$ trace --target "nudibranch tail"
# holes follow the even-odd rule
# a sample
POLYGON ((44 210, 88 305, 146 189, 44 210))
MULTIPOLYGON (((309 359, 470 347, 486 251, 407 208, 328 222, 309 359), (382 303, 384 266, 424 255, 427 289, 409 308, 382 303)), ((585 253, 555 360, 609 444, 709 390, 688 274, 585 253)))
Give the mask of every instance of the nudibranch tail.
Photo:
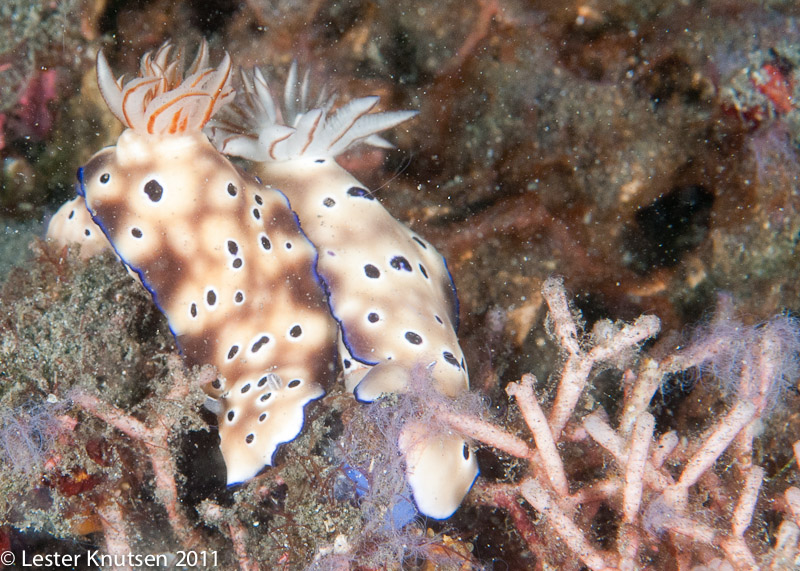
POLYGON ((91 218, 82 196, 77 196, 62 205, 49 221, 46 238, 60 246, 67 246, 71 244, 80 244, 80 258, 87 259, 103 252, 111 249, 110 245, 104 234, 91 218))
POLYGON ((175 134, 200 131, 217 111, 234 97, 231 74, 231 61, 227 53, 216 69, 208 68, 208 47, 203 41, 194 60, 189 67, 185 79, 182 71, 181 54, 171 62, 167 60, 171 49, 170 43, 165 44, 154 54, 149 53, 141 58, 138 77, 125 81, 123 76, 116 79, 102 51, 98 54, 97 63, 98 84, 102 95, 114 115, 128 127, 140 133, 157 134, 175 134))
POLYGON ((427 516, 437 519, 448 519, 456 510, 478 476, 478 467, 471 449, 461 436, 449 432, 431 431, 429 426, 416 422, 410 422, 405 428, 399 440, 399 446, 405 458, 406 466, 406 477, 419 510, 427 516))
POLYGON ((320 384, 309 382, 303 385, 296 384, 296 379, 285 381, 273 372, 252 381, 252 395, 247 394, 251 390, 241 391, 247 384, 238 383, 233 390, 225 391, 225 410, 219 415, 221 440, 220 447, 226 461, 227 485, 234 485, 253 478, 266 466, 272 466, 278 445, 293 440, 302 430, 305 419, 304 409, 306 404, 323 396, 325 392, 320 384), (264 382, 265 377, 270 381, 264 382))

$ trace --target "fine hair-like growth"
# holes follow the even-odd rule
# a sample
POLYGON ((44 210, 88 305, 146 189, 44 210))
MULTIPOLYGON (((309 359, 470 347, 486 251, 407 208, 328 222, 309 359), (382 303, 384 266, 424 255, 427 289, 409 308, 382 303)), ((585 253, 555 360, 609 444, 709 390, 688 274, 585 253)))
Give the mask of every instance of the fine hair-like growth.
POLYGON ((0 408, 0 461, 14 472, 29 475, 42 468, 61 428, 61 423, 56 416, 62 412, 64 406, 60 403, 52 404, 45 402, 41 403, 29 403, 16 408, 0 408))
POLYGON ((734 395, 740 399, 753 402, 759 411, 769 415, 781 402, 781 395, 800 377, 800 323, 796 318, 785 315, 777 315, 764 322, 749 326, 724 311, 719 313, 709 324, 696 330, 692 342, 686 351, 690 355, 698 355, 696 368, 701 374, 711 376, 719 382, 721 390, 727 395, 734 395))

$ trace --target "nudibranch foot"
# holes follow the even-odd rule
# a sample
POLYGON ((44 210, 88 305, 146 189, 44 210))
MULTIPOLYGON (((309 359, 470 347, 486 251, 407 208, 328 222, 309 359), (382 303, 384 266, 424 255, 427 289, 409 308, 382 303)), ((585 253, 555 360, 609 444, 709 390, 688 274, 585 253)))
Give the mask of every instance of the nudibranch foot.
POLYGON ((406 392, 409 382, 409 372, 407 368, 391 361, 384 361, 368 369, 363 377, 351 391, 359 402, 372 402, 378 399, 383 394, 406 392))

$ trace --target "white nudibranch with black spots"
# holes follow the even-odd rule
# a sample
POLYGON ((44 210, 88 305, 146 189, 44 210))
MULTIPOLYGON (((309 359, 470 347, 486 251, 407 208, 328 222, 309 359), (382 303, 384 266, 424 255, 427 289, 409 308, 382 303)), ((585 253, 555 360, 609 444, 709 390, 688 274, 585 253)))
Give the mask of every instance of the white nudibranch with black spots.
POLYGON ((277 446, 296 437, 303 425, 305 404, 322 396, 334 372, 336 332, 316 270, 316 250, 301 231, 284 195, 238 169, 216 150, 201 130, 214 113, 234 97, 231 81, 231 63, 227 54, 217 68, 209 67, 205 43, 184 77, 180 55, 171 60, 169 44, 142 58, 138 76, 127 81, 115 79, 102 53, 97 58, 99 88, 111 111, 127 126, 115 146, 100 150, 79 172, 80 191, 95 223, 102 229, 119 257, 139 277, 165 315, 188 365, 213 364, 221 377, 204 389, 217 403, 220 440, 229 484, 246 481, 272 462, 277 446))
MULTIPOLYGON (((336 156, 359 142, 382 147, 391 146, 376 134, 412 118, 416 111, 370 113, 379 100, 376 96, 356 99, 333 111, 335 97, 322 96, 309 106, 308 74, 300 82, 293 64, 285 87, 283 108, 275 104, 265 77, 256 69, 251 76, 242 74, 242 87, 230 121, 215 122, 210 128, 212 139, 221 151, 257 162, 254 170, 264 181, 287 196, 304 232, 318 250, 318 271, 328 291, 331 311, 340 325, 339 348, 346 386, 361 401, 373 401, 383 393, 402 393, 409 389, 412 373, 426 368, 435 389, 445 397, 455 397, 469 389, 467 366, 456 335, 457 303, 453 283, 442 256, 428 242, 396 220, 364 186, 334 161, 336 156)), ((411 423, 399 443, 405 458, 406 476, 420 512, 439 519, 451 516, 475 480, 478 470, 474 453, 462 436, 446 430, 422 430, 411 423)))

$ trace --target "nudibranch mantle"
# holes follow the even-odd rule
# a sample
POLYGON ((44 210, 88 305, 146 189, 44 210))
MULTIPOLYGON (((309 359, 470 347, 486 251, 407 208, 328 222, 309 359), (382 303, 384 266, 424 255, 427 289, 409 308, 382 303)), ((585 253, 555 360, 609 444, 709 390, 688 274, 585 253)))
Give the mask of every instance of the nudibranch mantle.
POLYGON ((183 80, 178 61, 168 61, 169 46, 143 57, 138 77, 126 83, 114 79, 102 53, 98 57, 98 82, 112 112, 129 127, 120 137, 116 146, 99 151, 79 172, 80 191, 93 218, 124 263, 138 275, 166 317, 188 365, 214 364, 221 376, 204 390, 218 402, 220 445, 226 463, 228 484, 246 481, 272 462, 278 445, 294 438, 303 427, 305 404, 322 396, 333 375, 336 331, 316 269, 317 252, 301 230, 285 196, 239 170, 215 149, 201 130, 216 110, 234 96, 230 84, 230 60, 226 57, 217 69, 208 68, 205 44, 183 80))
POLYGON ((100 229, 94 222, 85 205, 85 200, 79 195, 62 205, 49 221, 46 235, 47 239, 61 246, 67 246, 74 244, 80 244, 80 258, 88 259, 110 249, 110 244, 100 229))
MULTIPOLYGON (((254 170, 263 180, 285 194, 319 256, 318 271, 327 288, 331 312, 339 324, 339 353, 347 388, 361 401, 371 402, 384 393, 400 393, 410 390, 413 372, 423 367, 437 393, 453 398, 469 389, 466 363, 456 336, 457 304, 454 286, 443 257, 424 239, 396 220, 360 182, 335 162, 334 157, 355 144, 389 145, 376 134, 415 116, 413 111, 370 113, 379 100, 375 97, 357 99, 332 112, 334 98, 319 97, 315 108, 308 109, 308 75, 300 83, 293 64, 284 94, 283 110, 275 104, 265 78, 257 69, 251 78, 243 75, 242 99, 231 122, 221 122, 211 127, 212 139, 221 151, 257 162, 254 170)), ((399 443, 406 462, 406 476, 420 512, 439 519, 450 517, 472 485, 478 472, 475 456, 464 438, 445 429, 422 431, 411 421, 399 443)))

